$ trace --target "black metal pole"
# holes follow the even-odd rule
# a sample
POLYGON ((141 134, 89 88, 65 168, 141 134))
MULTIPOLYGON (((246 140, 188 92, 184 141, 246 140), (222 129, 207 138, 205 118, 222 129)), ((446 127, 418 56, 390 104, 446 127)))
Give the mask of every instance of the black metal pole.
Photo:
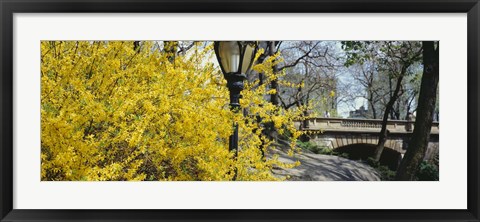
MULTIPOLYGON (((229 140, 229 151, 235 151, 235 154, 239 153, 238 152, 238 123, 234 123, 233 125, 234 127, 234 131, 229 140)), ((230 93, 231 95, 230 97, 231 99, 230 107, 232 111, 237 112, 238 112, 239 105, 238 107, 237 104, 239 103, 235 104, 234 100, 232 100, 232 93, 230 93)))
MULTIPOLYGON (((230 96, 230 108, 233 112, 238 113, 240 109, 240 104, 241 92, 244 88, 244 84, 243 82, 246 78, 246 74, 233 73, 235 74, 227 74, 226 76, 227 82, 227 86, 229 90, 230 96)), ((233 125, 234 126, 234 130, 233 134, 229 137, 229 151, 235 151, 234 157, 236 160, 238 153, 238 123, 235 122, 233 125)), ((235 168, 233 180, 236 180, 237 172, 237 168, 235 168)))

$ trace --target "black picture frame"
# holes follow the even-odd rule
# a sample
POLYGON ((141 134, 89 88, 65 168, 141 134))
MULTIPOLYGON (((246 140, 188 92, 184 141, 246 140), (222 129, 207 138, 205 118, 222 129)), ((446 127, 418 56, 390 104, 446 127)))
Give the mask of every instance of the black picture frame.
POLYGON ((144 0, 140 1, 130 0, 72 0, 0 0, 1 22, 1 39, 0 43, 1 53, 0 66, 1 70, 0 81, 1 126, 0 143, 0 221, 229 221, 395 221, 479 221, 479 154, 478 150, 480 137, 478 133, 479 90, 479 22, 480 6, 478 0, 341 0, 334 1, 328 0, 223 0, 144 0), (468 209, 464 210, 29 210, 13 209, 13 115, 13 25, 13 13, 84 13, 82 12, 95 13, 159 13, 185 12, 192 13, 216 12, 241 13, 271 13, 275 12, 296 13, 438 13, 468 13, 468 114, 468 191, 468 209))

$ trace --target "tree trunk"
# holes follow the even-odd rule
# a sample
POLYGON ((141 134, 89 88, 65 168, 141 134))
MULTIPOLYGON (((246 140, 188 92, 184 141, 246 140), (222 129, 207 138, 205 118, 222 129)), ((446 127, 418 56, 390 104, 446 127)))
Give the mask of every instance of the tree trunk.
MULTIPOLYGON (((271 89, 275 89, 276 91, 275 93, 270 95, 270 101, 273 105, 277 106, 280 104, 278 94, 278 81, 275 79, 270 82, 270 85, 271 89)), ((266 124, 267 131, 270 139, 272 139, 276 141, 278 137, 278 135, 277 128, 276 130, 273 122, 270 122, 266 124)), ((269 56, 273 56, 275 54, 276 50, 275 51, 276 48, 275 41, 269 41, 268 43, 269 49, 268 54, 269 56)), ((275 75, 278 71, 277 65, 272 66, 273 72, 275 75)))
MULTIPOLYGON (((271 94, 270 97, 270 101, 273 105, 277 106, 280 104, 280 100, 278 97, 278 81, 279 80, 275 79, 270 82, 270 87, 271 89, 275 89, 275 93, 271 94)), ((268 124, 268 128, 269 134, 271 139, 277 140, 278 136, 278 134, 277 130, 274 125, 272 121, 268 124)), ((270 41, 269 44, 269 49, 268 53, 270 57, 271 56, 275 55, 276 48, 275 41, 270 41)), ((271 68, 273 69, 273 73, 276 74, 278 73, 278 69, 277 65, 275 65, 271 68)))
MULTIPOLYGON (((273 94, 271 94, 271 102, 272 104, 277 106, 279 105, 278 90, 278 81, 279 80, 275 79, 271 81, 271 89, 275 89, 277 91, 273 94)), ((276 48, 275 41, 270 41, 269 44, 269 56, 273 56, 276 52, 276 48)), ((278 69, 277 65, 275 65, 271 68, 273 69, 273 73, 276 74, 278 73, 278 69)))
POLYGON ((373 100, 373 93, 371 90, 369 93, 369 98, 368 100, 370 107, 369 107, 372 112, 372 115, 373 119, 376 119, 377 117, 376 111, 373 100))
POLYGON ((391 112, 393 108, 393 106, 398 97, 398 95, 404 75, 406 71, 406 70, 405 66, 402 70, 402 72, 398 78, 397 81, 395 90, 392 95, 385 109, 382 122, 382 126, 381 130, 379 134, 379 140, 377 145, 373 156, 376 161, 379 161, 381 157, 382 153, 384 149, 384 145, 387 139, 388 133, 387 128, 386 130, 388 119, 388 117, 391 112))
MULTIPOLYGON (((269 55, 269 51, 264 51, 259 57, 257 61, 257 64, 262 64, 264 61, 269 55)), ((262 48, 264 49, 268 49, 269 42, 265 41, 261 41, 257 47, 257 50, 262 48)), ((259 83, 258 85, 260 86, 264 84, 265 80, 265 74, 261 72, 259 73, 258 74, 259 83)))
POLYGON ((390 119, 394 120, 395 118, 394 112, 394 108, 392 105, 392 109, 390 111, 390 119))
POLYGON ((134 46, 134 50, 138 53, 140 49, 140 41, 135 41, 133 42, 134 46))
POLYGON ((178 46, 178 42, 176 41, 164 41, 164 50, 167 55, 167 57, 170 63, 174 63, 176 55, 176 53, 178 46))
POLYGON ((396 105, 397 104, 396 108, 394 109, 395 119, 396 120, 400 120, 400 109, 401 105, 400 104, 400 100, 397 99, 396 105))
MULTIPOLYGON (((268 135, 265 125, 262 124, 263 119, 258 115, 256 116, 256 121, 259 126, 260 126, 261 134, 265 136, 269 136, 268 135)), ((262 160, 266 161, 266 153, 265 146, 266 142, 263 137, 260 137, 261 145, 260 152, 261 150, 262 160)), ((263 85, 265 80, 265 76, 264 73, 260 72, 261 73, 258 73, 259 82, 259 86, 263 85)), ((267 53, 265 52, 258 58, 257 63, 258 64, 259 64, 263 63, 267 56, 267 53)))
POLYGON ((437 94, 436 94, 439 78, 439 45, 435 51, 434 42, 430 41, 422 41, 423 51, 423 60, 424 66, 419 97, 418 102, 417 115, 416 119, 412 136, 405 155, 396 173, 396 180, 413 180, 420 164, 423 160, 428 145, 435 106, 437 94))
POLYGON ((373 119, 377 119, 376 109, 375 108, 373 103, 372 102, 371 107, 372 111, 373 119))

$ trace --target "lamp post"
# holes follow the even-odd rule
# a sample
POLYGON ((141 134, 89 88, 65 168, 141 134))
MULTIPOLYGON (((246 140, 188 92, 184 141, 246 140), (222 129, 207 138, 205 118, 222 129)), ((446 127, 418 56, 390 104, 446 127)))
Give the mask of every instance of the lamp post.
MULTIPOLYGON (((256 52, 256 48, 257 43, 252 41, 216 41, 214 44, 214 48, 217 59, 225 79, 227 80, 227 85, 230 95, 230 109, 235 112, 239 112, 240 106, 239 101, 241 97, 240 93, 244 88, 244 84, 243 82, 246 78, 246 74, 252 66, 256 52)), ((229 140, 229 151, 235 150, 235 156, 237 156, 238 150, 238 124, 234 122, 234 131, 229 140)), ((236 172, 234 177, 236 177, 236 172)))

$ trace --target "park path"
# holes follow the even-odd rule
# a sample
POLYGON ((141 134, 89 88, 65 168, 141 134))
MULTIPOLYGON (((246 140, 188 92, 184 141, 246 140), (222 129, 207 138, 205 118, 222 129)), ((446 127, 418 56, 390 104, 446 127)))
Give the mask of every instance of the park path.
POLYGON ((304 152, 300 154, 297 154, 293 157, 288 156, 286 152, 280 150, 275 152, 279 155, 279 161, 286 163, 292 163, 298 160, 301 162, 300 166, 290 169, 274 168, 273 173, 278 176, 282 176, 291 175, 288 180, 295 181, 379 181, 380 179, 379 175, 373 168, 366 164, 336 156, 308 153, 304 152))

